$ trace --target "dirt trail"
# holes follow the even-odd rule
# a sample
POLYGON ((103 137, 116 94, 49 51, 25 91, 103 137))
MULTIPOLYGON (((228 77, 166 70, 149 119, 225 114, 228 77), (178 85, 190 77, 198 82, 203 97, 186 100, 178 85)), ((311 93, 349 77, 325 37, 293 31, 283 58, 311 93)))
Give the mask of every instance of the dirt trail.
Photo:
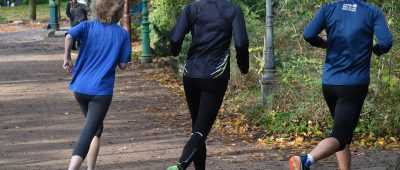
MULTIPOLYGON (((62 70, 63 38, 45 38, 46 30, 31 30, 17 33, 0 34, 0 169, 66 169, 73 146, 83 122, 83 117, 80 112, 79 108, 67 86, 71 77, 62 70)), ((118 72, 113 101, 109 112, 105 120, 105 128, 102 138, 102 146, 98 162, 98 169, 151 169, 160 170, 176 162, 185 141, 189 135, 189 116, 185 107, 183 98, 175 96, 170 90, 160 86, 157 82, 146 77, 146 72, 157 72, 155 64, 147 65, 134 64, 128 71, 118 72), (177 122, 173 120, 187 120, 177 122)), ((209 146, 208 169, 288 169, 286 162, 293 151, 274 149, 269 150, 262 146, 255 144, 246 144, 240 141, 233 140, 228 142, 218 140, 220 134, 214 132, 210 137, 209 146)), ((355 154, 354 161, 354 169, 386 169, 393 166, 400 153, 396 151, 366 150, 355 154)), ((329 159, 316 165, 316 169, 336 169, 335 159, 329 159)))

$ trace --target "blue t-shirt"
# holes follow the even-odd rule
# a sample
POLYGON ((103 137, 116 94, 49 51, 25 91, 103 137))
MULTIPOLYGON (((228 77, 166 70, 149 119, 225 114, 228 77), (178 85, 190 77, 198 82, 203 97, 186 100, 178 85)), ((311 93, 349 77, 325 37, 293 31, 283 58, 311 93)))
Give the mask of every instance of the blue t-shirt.
POLYGON ((84 94, 93 95, 112 95, 115 81, 115 70, 118 63, 128 63, 131 59, 131 52, 129 35, 127 31, 115 23, 109 24, 104 24, 97 20, 95 21, 90 21, 82 22, 78 25, 70 29, 68 32, 74 40, 80 38, 82 41, 80 49, 72 75, 72 80, 69 87, 72 91, 84 94))
POLYGON ((390 49, 392 45, 392 36, 389 30, 384 16, 380 9, 369 4, 361 0, 341 0, 327 4, 322 7, 312 21, 307 26, 304 31, 304 37, 312 46, 321 47, 323 43, 323 39, 318 34, 325 29, 328 37, 328 42, 327 55, 325 61, 322 77, 322 83, 330 85, 368 85, 370 81, 370 64, 372 49, 374 48, 381 53, 387 53, 390 49), (377 45, 373 46, 374 33, 377 38, 377 45))

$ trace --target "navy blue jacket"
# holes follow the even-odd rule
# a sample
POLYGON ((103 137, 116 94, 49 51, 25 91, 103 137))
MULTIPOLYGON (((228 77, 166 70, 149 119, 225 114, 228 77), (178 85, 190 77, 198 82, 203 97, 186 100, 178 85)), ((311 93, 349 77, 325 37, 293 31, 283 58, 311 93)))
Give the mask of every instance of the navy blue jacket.
POLYGON ((379 55, 389 52, 392 45, 392 36, 388 28, 384 15, 380 9, 369 4, 362 0, 341 0, 324 5, 319 11, 314 18, 306 27, 304 31, 304 37, 307 42, 316 47, 323 47, 324 41, 319 35, 325 28, 327 35, 327 51, 322 78, 322 83, 329 85, 368 85, 370 81, 370 63, 372 51, 379 55), (377 38, 377 43, 374 47, 373 40, 375 34, 377 38))
POLYGON ((230 60, 230 46, 232 37, 233 35, 237 56, 237 63, 242 73, 247 73, 249 68, 249 54, 248 49, 249 43, 243 13, 239 7, 230 3, 225 0, 200 0, 185 7, 180 16, 175 26, 171 32, 170 42, 172 55, 176 56, 179 55, 184 38, 187 33, 191 32, 192 40, 185 65, 184 75, 193 78, 229 78, 230 60))

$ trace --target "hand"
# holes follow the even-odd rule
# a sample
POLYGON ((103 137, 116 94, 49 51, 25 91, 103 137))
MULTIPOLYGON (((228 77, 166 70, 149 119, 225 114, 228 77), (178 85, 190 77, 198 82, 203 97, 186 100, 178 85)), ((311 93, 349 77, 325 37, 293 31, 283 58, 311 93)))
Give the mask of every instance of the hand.
POLYGON ((249 58, 247 57, 237 57, 237 64, 239 68, 241 73, 243 74, 247 74, 249 70, 249 58))
POLYGON ((247 74, 249 70, 249 68, 245 69, 247 68, 243 69, 240 69, 240 72, 243 74, 247 74))
POLYGON ((379 49, 380 48, 377 48, 376 44, 374 47, 373 45, 372 51, 375 55, 380 56, 383 54, 379 49))
POLYGON ((73 60, 64 60, 63 68, 69 72, 71 73, 74 67, 74 65, 72 61, 73 60))
POLYGON ((326 40, 324 40, 321 46, 322 49, 327 49, 328 47, 328 41, 326 40))
POLYGON ((242 62, 240 63, 238 62, 239 69, 242 74, 247 74, 249 70, 249 63, 247 62, 242 62))

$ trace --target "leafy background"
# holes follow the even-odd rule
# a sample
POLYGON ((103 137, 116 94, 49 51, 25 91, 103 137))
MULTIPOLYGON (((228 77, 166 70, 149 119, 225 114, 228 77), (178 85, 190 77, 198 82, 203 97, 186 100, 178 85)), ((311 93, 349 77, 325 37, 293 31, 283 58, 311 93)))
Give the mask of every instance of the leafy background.
MULTIPOLYGON (((276 86, 267 107, 260 105, 260 88, 259 81, 263 71, 263 40, 265 25, 265 2, 258 0, 232 0, 231 2, 240 5, 245 14, 247 27, 250 39, 251 65, 251 72, 243 77, 233 65, 230 87, 217 124, 216 128, 228 134, 258 141, 264 143, 279 143, 283 141, 292 141, 292 144, 314 142, 328 135, 333 123, 322 95, 321 82, 321 74, 325 51, 313 48, 304 41, 302 35, 305 25, 309 22, 320 7, 331 1, 327 0, 318 1, 302 0, 273 0, 275 47, 275 55, 277 62, 277 79, 276 86)), ((360 122, 355 132, 355 143, 362 146, 395 147, 398 143, 400 132, 400 67, 399 46, 400 29, 399 24, 400 3, 396 0, 376 0, 368 2, 374 5, 380 7, 384 12, 394 39, 394 45, 390 53, 381 57, 373 56, 371 70, 371 83, 368 96, 364 105, 360 122)), ((151 2, 152 11, 150 15, 152 26, 152 38, 157 56, 168 56, 168 41, 169 33, 183 7, 192 1, 184 0, 157 0, 151 2)), ((179 72, 185 59, 191 36, 187 36, 184 45, 184 50, 178 58, 169 58, 169 64, 179 72)))

